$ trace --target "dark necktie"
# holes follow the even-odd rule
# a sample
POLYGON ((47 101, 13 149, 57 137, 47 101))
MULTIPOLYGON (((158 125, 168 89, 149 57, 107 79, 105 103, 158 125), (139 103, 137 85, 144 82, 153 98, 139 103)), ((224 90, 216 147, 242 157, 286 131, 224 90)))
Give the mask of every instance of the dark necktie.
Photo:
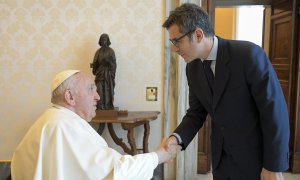
POLYGON ((212 93, 213 93, 214 85, 213 86, 214 82, 214 75, 212 71, 211 66, 212 61, 210 60, 204 60, 203 62, 203 66, 206 77, 212 93))

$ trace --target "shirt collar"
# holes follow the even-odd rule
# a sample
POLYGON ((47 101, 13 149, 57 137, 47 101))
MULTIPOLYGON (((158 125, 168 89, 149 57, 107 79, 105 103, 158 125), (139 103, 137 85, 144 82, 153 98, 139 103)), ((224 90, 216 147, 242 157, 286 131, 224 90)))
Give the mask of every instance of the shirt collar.
POLYGON ((218 38, 215 36, 214 35, 213 42, 213 46, 207 58, 207 60, 216 60, 217 56, 218 46, 218 38))

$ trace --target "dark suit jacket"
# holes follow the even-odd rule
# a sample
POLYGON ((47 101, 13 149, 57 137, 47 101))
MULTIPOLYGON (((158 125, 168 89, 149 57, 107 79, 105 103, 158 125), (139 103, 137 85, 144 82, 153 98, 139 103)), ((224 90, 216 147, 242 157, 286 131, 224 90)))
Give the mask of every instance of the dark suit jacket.
POLYGON ((215 72, 214 89, 213 96, 210 90, 203 69, 201 60, 197 59, 187 64, 186 71, 189 87, 189 108, 181 123, 174 132, 181 136, 183 143, 183 150, 188 145, 202 126, 208 112, 212 119, 212 131, 211 135, 212 157, 213 170, 217 167, 222 153, 222 149, 232 156, 237 165, 247 174, 260 173, 262 166, 268 170, 277 172, 284 171, 288 168, 289 136, 289 124, 287 107, 280 84, 270 61, 265 54, 262 48, 250 42, 225 40, 218 37, 218 48, 215 72))

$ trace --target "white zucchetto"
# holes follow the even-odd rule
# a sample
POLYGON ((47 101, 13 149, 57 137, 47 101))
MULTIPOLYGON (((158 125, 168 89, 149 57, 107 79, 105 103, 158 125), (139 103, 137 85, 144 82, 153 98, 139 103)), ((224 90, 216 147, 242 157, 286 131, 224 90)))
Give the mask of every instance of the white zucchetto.
POLYGON ((64 71, 63 71, 57 74, 52 81, 51 88, 51 92, 52 92, 67 79, 76 73, 80 72, 80 70, 66 70, 64 71))

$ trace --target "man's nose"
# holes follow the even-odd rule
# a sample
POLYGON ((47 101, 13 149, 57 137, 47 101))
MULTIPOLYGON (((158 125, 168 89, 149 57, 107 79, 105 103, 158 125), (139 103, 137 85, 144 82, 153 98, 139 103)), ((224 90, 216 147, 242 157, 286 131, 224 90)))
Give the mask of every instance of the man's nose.
POLYGON ((98 93, 96 91, 95 94, 96 92, 95 98, 98 102, 100 99, 100 97, 98 93))

